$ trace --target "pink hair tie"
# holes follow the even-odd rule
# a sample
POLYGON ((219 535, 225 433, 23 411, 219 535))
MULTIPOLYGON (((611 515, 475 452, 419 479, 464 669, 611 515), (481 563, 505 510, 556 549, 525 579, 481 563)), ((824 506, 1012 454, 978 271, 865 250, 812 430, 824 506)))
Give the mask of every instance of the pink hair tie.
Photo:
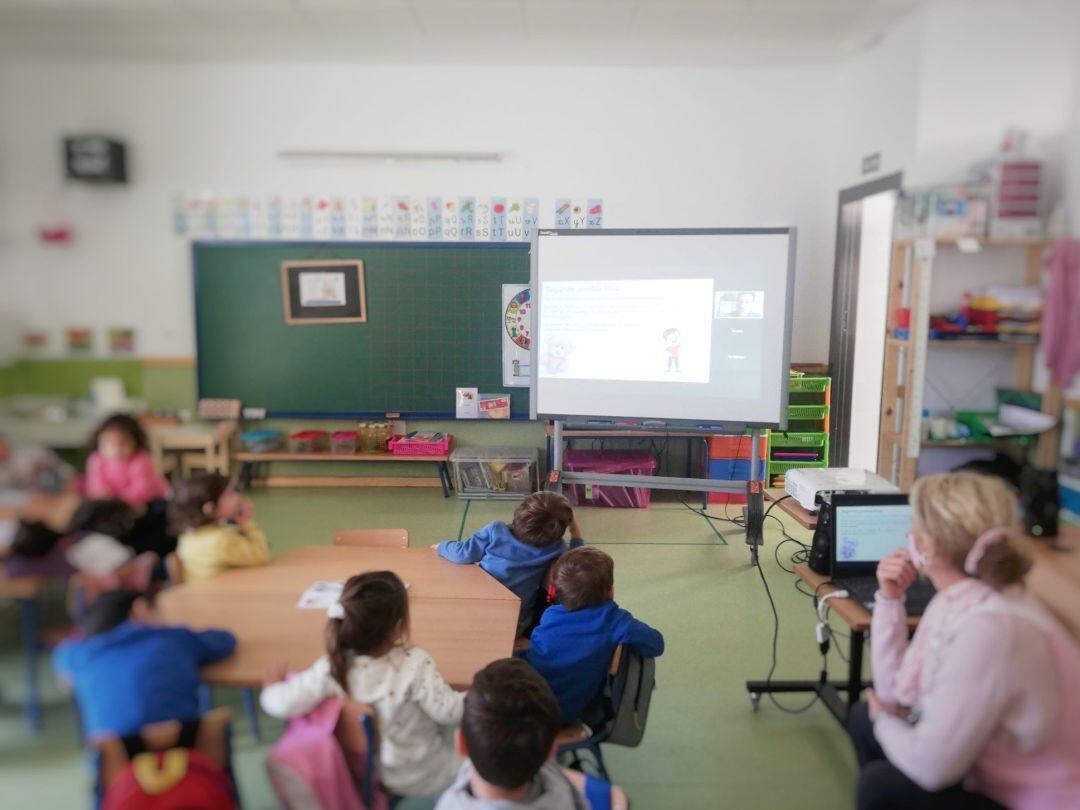
POLYGON ((978 537, 965 559, 964 572, 970 576, 977 576, 978 567, 990 546, 1007 539, 1010 535, 1010 530, 1006 527, 998 526, 988 530, 978 537))

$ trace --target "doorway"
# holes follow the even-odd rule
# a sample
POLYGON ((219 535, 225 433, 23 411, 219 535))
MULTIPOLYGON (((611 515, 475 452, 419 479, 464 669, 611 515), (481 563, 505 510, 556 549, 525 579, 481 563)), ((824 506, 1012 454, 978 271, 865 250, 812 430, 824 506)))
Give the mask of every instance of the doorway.
POLYGON ((903 174, 896 174, 841 191, 839 195, 830 351, 832 390, 830 417, 830 461, 835 466, 876 470, 880 428, 881 390, 885 342, 889 269, 895 208, 903 174))

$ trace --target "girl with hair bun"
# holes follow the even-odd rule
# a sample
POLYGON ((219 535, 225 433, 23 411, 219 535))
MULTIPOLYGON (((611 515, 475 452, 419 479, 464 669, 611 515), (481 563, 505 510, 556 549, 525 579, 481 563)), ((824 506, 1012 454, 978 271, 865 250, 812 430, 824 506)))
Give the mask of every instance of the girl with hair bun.
POLYGON ((875 688, 851 712, 850 729, 860 767, 856 801, 857 808, 1011 808, 1015 810, 1080 809, 1080 648, 1067 630, 1024 590, 1024 578, 1033 563, 1029 540, 1018 529, 1016 497, 1001 480, 966 472, 927 476, 916 481, 910 496, 914 519, 908 547, 881 560, 871 631, 875 688), (909 642, 904 597, 918 575, 929 578, 937 591, 909 642))

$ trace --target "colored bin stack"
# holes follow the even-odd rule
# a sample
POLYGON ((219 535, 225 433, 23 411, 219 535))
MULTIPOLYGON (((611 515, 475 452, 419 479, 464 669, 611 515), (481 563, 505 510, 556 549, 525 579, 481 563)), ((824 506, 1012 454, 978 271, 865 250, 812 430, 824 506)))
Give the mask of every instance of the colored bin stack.
MULTIPOLYGON (((752 442, 749 434, 737 436, 714 436, 709 439, 709 478, 713 480, 747 481, 750 476, 752 442)), ((746 504, 746 493, 709 492, 707 496, 708 503, 739 504, 746 504)), ((764 471, 767 458, 768 436, 761 436, 759 448, 760 469, 764 471)))
POLYGON ((820 376, 791 376, 789 384, 788 432, 772 432, 769 437, 767 476, 768 485, 774 487, 783 486, 785 473, 792 469, 807 467, 827 467, 829 456, 829 420, 831 385, 831 378, 820 376))

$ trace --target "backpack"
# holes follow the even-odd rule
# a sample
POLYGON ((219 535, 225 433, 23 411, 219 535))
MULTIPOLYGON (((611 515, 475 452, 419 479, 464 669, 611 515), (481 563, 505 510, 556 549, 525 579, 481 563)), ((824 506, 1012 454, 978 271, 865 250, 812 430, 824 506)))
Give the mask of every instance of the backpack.
POLYGON ((368 805, 364 803, 342 747, 334 732, 342 715, 343 701, 338 698, 328 698, 308 714, 290 720, 282 736, 267 756, 266 767, 271 782, 283 806, 289 810, 387 810, 388 796, 373 783, 373 774, 367 772, 369 780, 363 792, 373 797, 368 805))
POLYGON ((627 645, 624 649, 615 675, 608 679, 607 689, 615 714, 608 726, 610 730, 604 742, 613 744, 634 747, 638 746, 643 738, 653 690, 655 686, 655 659, 642 657, 627 645))
POLYGON ((165 750, 147 751, 141 736, 124 738, 123 743, 129 761, 110 782, 101 802, 101 810, 203 810, 237 810, 234 788, 228 774, 205 754, 193 749, 198 723, 190 723, 183 726, 177 746, 165 750))

